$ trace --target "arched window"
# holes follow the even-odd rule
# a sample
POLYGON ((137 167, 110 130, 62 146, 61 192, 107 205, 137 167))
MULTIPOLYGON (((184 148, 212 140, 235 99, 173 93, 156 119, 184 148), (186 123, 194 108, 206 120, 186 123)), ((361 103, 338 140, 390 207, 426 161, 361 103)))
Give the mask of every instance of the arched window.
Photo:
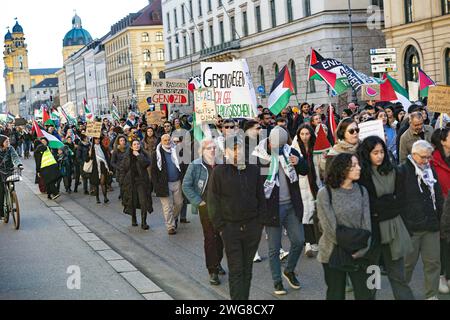
POLYGON ((265 88, 266 88, 265 83, 265 79, 264 70, 262 66, 259 66, 258 68, 258 72, 260 83, 260 85, 264 87, 265 88))
POLYGON ((157 50, 157 60, 160 61, 164 61, 165 57, 164 56, 164 49, 161 49, 161 48, 157 50))
POLYGON ((156 35, 156 41, 163 41, 163 33, 161 32, 157 32, 156 35))
POLYGON ((166 77, 165 72, 164 71, 160 71, 159 74, 159 79, 165 79, 166 77))
POLYGON ((151 72, 146 72, 145 77, 146 86, 147 85, 151 85, 152 81, 152 76, 151 72))
POLYGON ((273 65, 274 75, 275 73, 275 78, 278 76, 279 72, 279 67, 277 63, 274 63, 273 65))
POLYGON ((309 54, 306 58, 305 63, 307 78, 307 93, 316 93, 315 80, 313 80, 309 79, 309 75, 310 61, 311 56, 309 54))
POLYGON ((446 79, 446 84, 449 85, 450 85, 450 48, 448 48, 449 49, 446 49, 445 57, 445 61, 446 79))
POLYGON ((142 42, 149 42, 149 34, 146 32, 142 34, 142 42))
POLYGON ((144 50, 143 54, 144 58, 144 61, 147 62, 151 61, 151 55, 150 50, 144 50))
POLYGON ((294 60, 291 59, 288 64, 289 69, 292 83, 294 88, 294 94, 297 94, 297 81, 296 70, 296 66, 294 60))
POLYGON ((405 85, 407 85, 408 81, 418 82, 418 70, 420 66, 420 60, 419 55, 417 50, 414 46, 410 45, 406 50, 404 63, 405 75, 405 85))

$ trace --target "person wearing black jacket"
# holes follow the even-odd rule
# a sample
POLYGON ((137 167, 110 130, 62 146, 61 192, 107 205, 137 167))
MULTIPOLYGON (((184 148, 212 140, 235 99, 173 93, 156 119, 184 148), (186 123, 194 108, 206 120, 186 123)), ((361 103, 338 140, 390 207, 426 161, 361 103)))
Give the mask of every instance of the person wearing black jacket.
POLYGON ((262 176, 257 165, 245 165, 242 159, 242 142, 234 138, 232 142, 226 143, 225 154, 227 158, 227 164, 217 166, 211 176, 206 201, 210 218, 215 230, 219 231, 222 237, 228 262, 230 295, 232 300, 249 300, 253 263, 253 259, 258 248, 262 232, 262 224, 267 214, 267 207, 264 195, 262 176))
POLYGON ((365 139, 358 148, 357 153, 360 161, 361 169, 361 175, 359 183, 368 190, 371 212, 372 238, 372 244, 368 256, 374 265, 379 265, 382 258, 394 296, 396 300, 414 300, 414 295, 406 280, 404 263, 404 259, 412 249, 412 243, 408 232, 400 215, 403 207, 406 204, 400 202, 397 196, 398 185, 400 181, 397 177, 397 173, 395 168, 391 162, 386 145, 382 139, 376 136, 372 136, 365 139))
POLYGON ((401 203, 408 204, 402 207, 402 216, 407 228, 412 235, 413 248, 413 252, 405 258, 406 277, 408 282, 410 281, 419 256, 421 254, 424 266, 425 294, 427 299, 432 300, 437 300, 440 277, 441 266, 440 259, 440 218, 442 213, 443 199, 441 188, 436 178, 437 176, 434 170, 430 165, 430 160, 432 157, 433 147, 427 141, 419 140, 413 144, 412 150, 412 154, 408 156, 406 161, 399 169, 399 174, 398 178, 400 182, 399 188, 397 191, 401 203))
POLYGON ((99 191, 101 186, 105 204, 109 202, 107 195, 107 179, 109 175, 112 175, 110 160, 109 154, 102 144, 102 138, 93 138, 93 142, 88 154, 88 158, 86 162, 92 161, 92 172, 90 175, 90 184, 94 187, 97 204, 100 204, 99 191))
POLYGON ((89 137, 85 136, 86 135, 81 135, 80 140, 76 148, 76 156, 74 160, 75 174, 75 183, 74 192, 77 193, 78 191, 78 186, 80 185, 80 181, 82 178, 84 194, 89 195, 88 187, 88 183, 89 175, 88 173, 83 172, 83 167, 84 163, 88 160, 89 154, 90 145, 89 141, 89 137))
POLYGON ((258 157, 263 177, 263 183, 268 212, 267 218, 264 222, 268 236, 270 265, 275 289, 274 294, 283 295, 287 293, 283 286, 282 275, 294 290, 300 289, 300 284, 295 275, 294 271, 301 255, 305 239, 302 221, 303 217, 303 206, 298 175, 304 176, 308 174, 308 164, 298 151, 288 145, 288 133, 284 128, 277 126, 271 132, 269 139, 263 140, 253 152, 258 157), (287 266, 282 274, 279 256, 281 245, 283 226, 287 231, 291 246, 287 266))

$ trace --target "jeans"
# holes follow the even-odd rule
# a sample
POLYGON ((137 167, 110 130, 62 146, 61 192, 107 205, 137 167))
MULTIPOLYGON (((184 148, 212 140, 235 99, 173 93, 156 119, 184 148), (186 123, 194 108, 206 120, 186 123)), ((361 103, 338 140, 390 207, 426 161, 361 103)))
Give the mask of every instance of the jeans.
POLYGON ((180 219, 186 220, 187 218, 187 204, 185 200, 183 203, 183 205, 181 209, 180 215, 180 219))
POLYGON ((281 244, 283 227, 286 229, 291 245, 286 269, 287 272, 294 272, 297 264, 300 258, 304 243, 304 230, 301 222, 296 215, 293 205, 290 203, 285 205, 280 205, 279 213, 281 226, 279 227, 266 227, 267 235, 268 233, 270 266, 274 283, 280 282, 282 281, 281 272, 281 263, 279 257, 280 250, 283 244, 281 244))
POLYGON ((422 259, 423 265, 425 288, 426 292, 425 293, 426 298, 438 296, 438 292, 440 277, 441 266, 440 259, 440 232, 433 232, 425 231, 423 232, 414 232, 411 238, 412 239, 414 251, 405 258, 406 279, 408 283, 411 281, 412 275, 420 254, 422 259))
POLYGON ((253 260, 259 245, 262 233, 262 226, 257 219, 244 223, 227 223, 222 232, 222 237, 228 262, 230 295, 231 300, 248 300, 250 292, 253 264, 253 260))
POLYGON ((167 230, 175 229, 175 222, 178 218, 183 204, 183 198, 182 194, 181 181, 175 182, 169 182, 169 192, 170 196, 161 198, 160 199, 166 224, 167 230))
POLYGON ((223 250, 224 248, 222 239, 219 233, 214 228, 210 220, 208 213, 207 206, 199 207, 199 214, 204 236, 204 246, 206 265, 207 269, 210 274, 214 273, 218 273, 218 268, 223 258, 223 250))

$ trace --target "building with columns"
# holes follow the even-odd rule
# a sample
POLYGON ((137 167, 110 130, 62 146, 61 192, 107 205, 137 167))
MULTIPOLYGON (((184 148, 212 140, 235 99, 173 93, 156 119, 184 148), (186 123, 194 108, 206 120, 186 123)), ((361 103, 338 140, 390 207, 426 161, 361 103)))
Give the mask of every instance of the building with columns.
POLYGON ((385 1, 384 9, 385 19, 385 27, 384 31, 387 47, 391 47, 396 49, 398 70, 394 75, 402 85, 407 86, 409 81, 418 81, 418 68, 420 67, 435 81, 440 84, 450 85, 450 1, 444 0, 404 0, 400 1, 385 1))
MULTIPOLYGON (((323 56, 337 59, 351 66, 351 39, 349 29, 349 20, 348 1, 344 0, 327 1, 323 0, 198 0, 162 0, 166 50, 166 72, 168 78, 182 78, 187 79, 193 74, 200 75, 200 61, 229 61, 233 59, 246 59, 253 77, 255 86, 263 86, 267 95, 279 70, 286 64, 289 68, 297 94, 291 98, 291 104, 307 100, 314 103, 325 103, 329 102, 325 84, 321 82, 307 82, 311 48, 315 49, 323 56)), ((351 2, 355 69, 370 75, 370 48, 385 48, 384 36, 382 32, 383 24, 383 11, 378 11, 380 26, 368 28, 368 22, 373 14, 368 8, 374 4, 384 4, 380 1, 355 0, 351 2)), ((267 105, 267 96, 259 96, 261 104, 267 105)))

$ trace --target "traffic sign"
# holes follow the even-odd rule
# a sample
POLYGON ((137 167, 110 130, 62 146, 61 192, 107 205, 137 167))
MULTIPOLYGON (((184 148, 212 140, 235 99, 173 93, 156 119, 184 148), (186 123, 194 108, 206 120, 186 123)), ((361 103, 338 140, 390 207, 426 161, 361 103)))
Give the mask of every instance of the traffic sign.
POLYGON ((372 73, 378 73, 393 72, 397 72, 397 64, 375 64, 371 66, 372 68, 372 73))
POLYGON ((374 64, 382 63, 383 64, 396 62, 397 60, 397 55, 395 54, 381 54, 379 55, 372 55, 371 58, 371 63, 374 64))
POLYGON ((396 53, 396 49, 394 48, 381 48, 377 49, 370 49, 370 55, 383 54, 392 54, 396 53))
POLYGON ((264 86, 260 85, 262 86, 260 86, 257 88, 258 92, 258 93, 263 94, 265 93, 265 89, 264 86))

